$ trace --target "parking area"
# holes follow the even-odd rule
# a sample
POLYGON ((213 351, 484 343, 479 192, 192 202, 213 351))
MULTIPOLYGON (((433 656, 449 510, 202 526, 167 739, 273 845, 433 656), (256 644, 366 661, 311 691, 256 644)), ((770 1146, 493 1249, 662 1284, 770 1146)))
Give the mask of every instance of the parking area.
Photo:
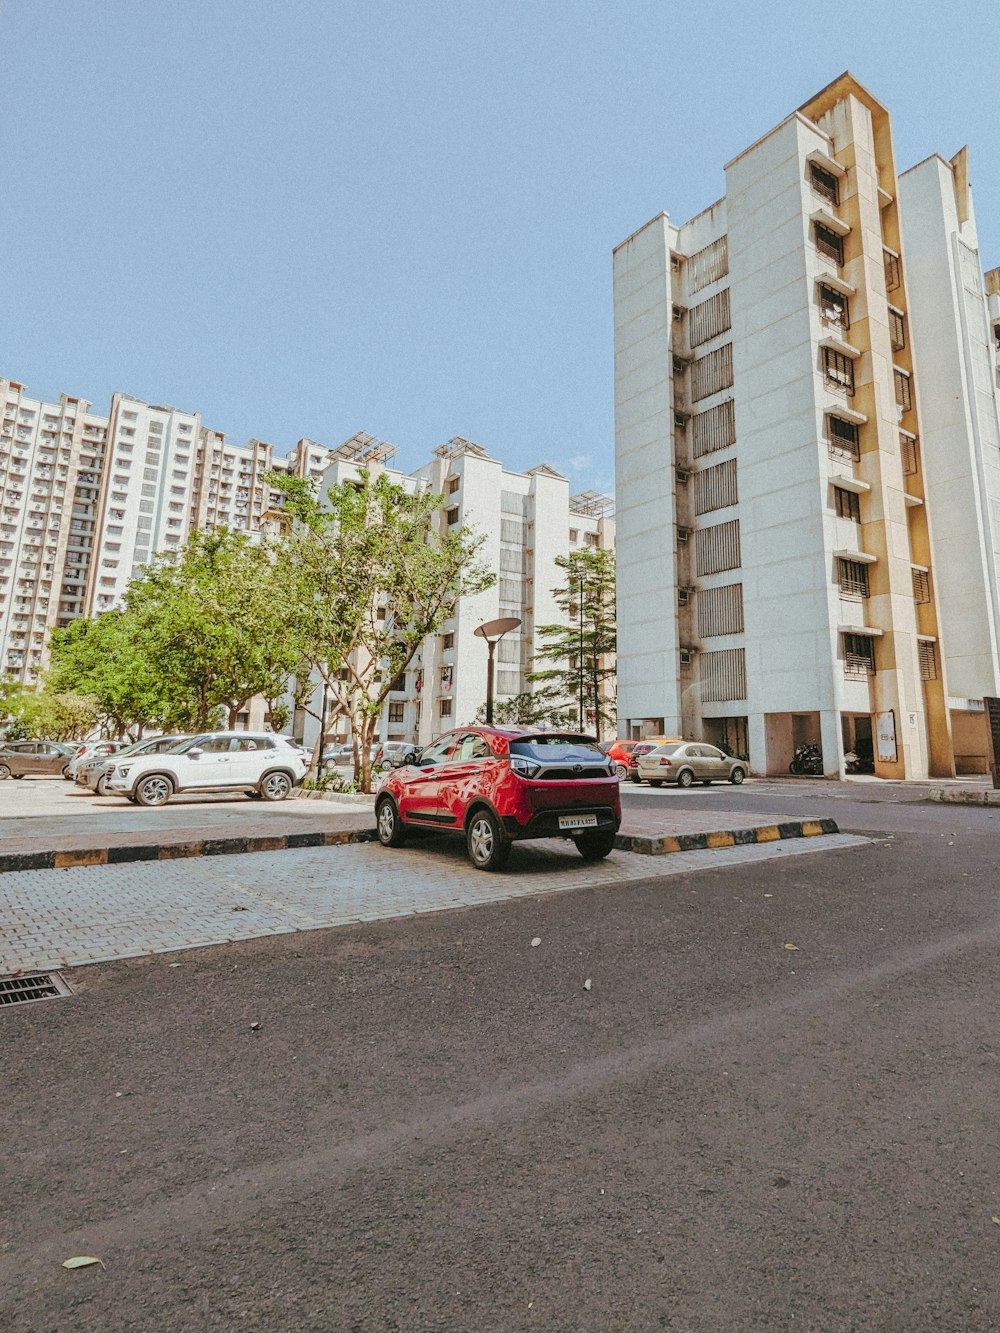
POLYGON ((507 871, 490 875, 470 867, 461 840, 430 836, 400 850, 387 850, 375 843, 190 860, 30 871, 0 876, 0 973, 73 966, 114 959, 473 906, 515 898, 665 878, 760 861, 773 861, 868 845, 866 839, 837 835, 814 839, 682 853, 662 858, 615 852, 605 861, 588 865, 562 840, 515 844, 507 871))

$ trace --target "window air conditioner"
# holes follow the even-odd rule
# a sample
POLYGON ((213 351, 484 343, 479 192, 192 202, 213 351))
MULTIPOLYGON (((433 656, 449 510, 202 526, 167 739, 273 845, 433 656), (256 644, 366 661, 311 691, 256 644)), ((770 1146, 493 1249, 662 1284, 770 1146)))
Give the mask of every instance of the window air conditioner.
POLYGON ((680 607, 685 607, 689 604, 691 597, 691 589, 684 587, 678 588, 678 602, 680 607))
POLYGON ((690 665, 693 660, 693 651, 689 648, 681 648, 679 656, 681 665, 690 665))
POLYGON ((689 471, 686 469, 678 466, 675 470, 677 483, 681 485, 687 485, 689 481, 690 475, 689 471))
POLYGON ((677 529, 677 539, 679 543, 687 543, 690 536, 690 529, 680 525, 677 529))

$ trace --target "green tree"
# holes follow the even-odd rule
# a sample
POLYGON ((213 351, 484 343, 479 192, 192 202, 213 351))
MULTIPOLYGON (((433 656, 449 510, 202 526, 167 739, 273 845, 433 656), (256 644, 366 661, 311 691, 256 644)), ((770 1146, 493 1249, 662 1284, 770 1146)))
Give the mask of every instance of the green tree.
POLYGON ((102 727, 116 737, 133 730, 140 739, 146 726, 157 723, 169 710, 169 697, 161 666, 140 632, 134 616, 120 610, 106 612, 94 619, 80 618, 53 632, 51 641, 52 661, 45 679, 46 689, 55 692, 78 691, 92 698, 98 706, 102 727))
POLYGON ((266 543, 254 543, 246 533, 221 529, 193 532, 182 549, 158 554, 125 592, 122 627, 137 646, 142 665, 137 662, 136 688, 142 692, 147 664, 153 673, 159 722, 165 728, 202 730, 226 716, 230 727, 255 694, 277 702, 302 661, 289 630, 293 622, 284 573, 277 565, 274 550, 266 543))
POLYGON ((452 612, 456 598, 491 587, 495 576, 475 560, 481 541, 466 528, 443 527, 439 511, 443 498, 424 491, 411 494, 382 474, 373 479, 365 470, 357 482, 334 485, 321 505, 309 483, 277 473, 269 474, 268 483, 283 492, 294 524, 280 545, 281 563, 287 577, 287 597, 297 622, 291 636, 311 672, 329 687, 335 714, 348 718, 355 744, 355 774, 365 792, 371 788, 370 750, 379 717, 395 680, 406 668, 426 636, 438 631, 452 612))
MULTIPOLYGON (((534 726, 543 721, 547 722, 551 720, 544 705, 536 694, 529 692, 522 692, 510 698, 495 701, 493 711, 493 721, 496 726, 534 726)), ((486 707, 485 702, 478 710, 474 719, 475 724, 484 725, 486 721, 486 707)))
POLYGON ((95 700, 73 692, 58 692, 48 689, 36 690, 25 687, 18 701, 16 714, 11 718, 7 730, 8 739, 31 739, 70 740, 83 738, 98 724, 99 708, 95 700))
POLYGON ((541 715, 557 726, 578 725, 582 698, 584 726, 593 725, 599 740, 605 730, 614 727, 616 716, 616 663, 615 567, 613 552, 598 548, 583 548, 555 559, 565 577, 561 586, 552 590, 564 618, 563 623, 538 626, 536 633, 537 648, 533 660, 534 668, 528 675, 541 715))

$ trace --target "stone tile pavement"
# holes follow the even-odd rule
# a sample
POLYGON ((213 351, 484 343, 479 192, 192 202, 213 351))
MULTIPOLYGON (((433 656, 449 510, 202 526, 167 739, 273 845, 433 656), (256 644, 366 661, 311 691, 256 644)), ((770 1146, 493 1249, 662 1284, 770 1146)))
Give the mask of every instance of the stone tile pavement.
POLYGON ((292 932, 473 906, 523 896, 631 882, 867 845, 867 839, 843 835, 652 857, 617 851, 604 862, 589 866, 562 843, 531 843, 515 846, 507 873, 490 875, 471 869, 459 840, 427 839, 419 845, 390 851, 374 843, 188 860, 26 871, 0 876, 0 974, 59 968, 292 932))

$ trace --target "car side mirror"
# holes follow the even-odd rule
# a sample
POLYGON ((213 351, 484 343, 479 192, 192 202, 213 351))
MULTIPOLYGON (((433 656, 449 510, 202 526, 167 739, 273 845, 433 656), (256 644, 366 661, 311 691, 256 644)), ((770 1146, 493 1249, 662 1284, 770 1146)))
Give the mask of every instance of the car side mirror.
POLYGON ((195 759, 199 758, 204 751, 200 748, 193 748, 187 751, 188 757, 195 759))

